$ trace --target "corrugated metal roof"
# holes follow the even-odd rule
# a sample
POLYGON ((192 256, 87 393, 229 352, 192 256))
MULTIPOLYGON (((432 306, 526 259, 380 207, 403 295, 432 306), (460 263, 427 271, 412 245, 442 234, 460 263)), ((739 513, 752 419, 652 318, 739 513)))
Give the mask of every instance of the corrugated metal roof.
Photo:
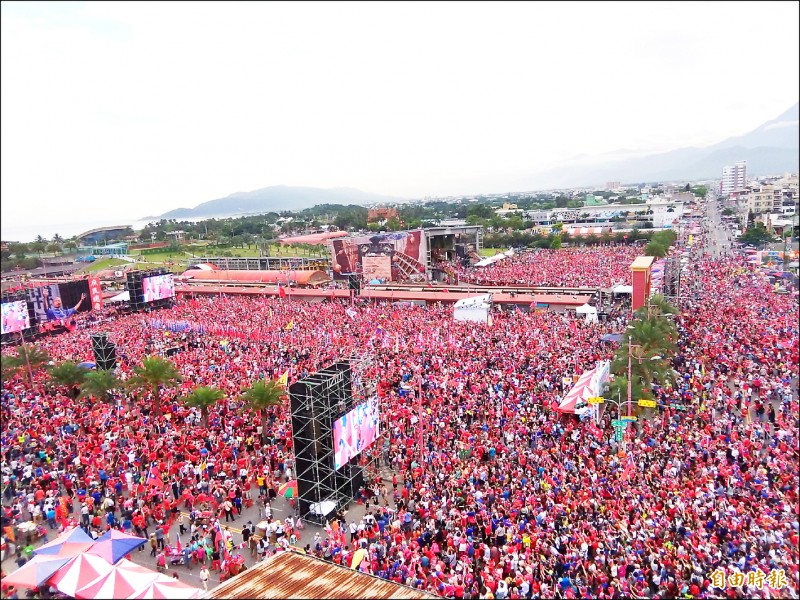
POLYGON ((287 551, 278 554, 266 561, 260 562, 205 594, 202 598, 215 599, 228 598, 232 599, 247 598, 282 599, 288 598, 309 599, 325 598, 340 599, 372 598, 377 599, 411 599, 436 598, 437 596, 344 567, 299 552, 287 551))

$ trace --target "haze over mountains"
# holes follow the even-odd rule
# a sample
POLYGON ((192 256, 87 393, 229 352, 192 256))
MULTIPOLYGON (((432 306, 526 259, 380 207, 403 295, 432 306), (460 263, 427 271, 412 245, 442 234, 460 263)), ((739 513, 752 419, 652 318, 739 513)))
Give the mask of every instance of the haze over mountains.
MULTIPOLYGON (((729 138, 709 147, 700 148, 690 147, 657 154, 597 162, 598 157, 585 157, 540 173, 521 177, 516 181, 500 185, 496 191, 525 191, 569 187, 602 186, 609 181, 619 181, 623 183, 707 179, 720 177, 723 166, 742 160, 748 161, 748 175, 764 175, 798 171, 800 161, 799 140, 800 104, 796 104, 780 116, 743 135, 729 138)), ((278 185, 247 192, 237 192, 226 197, 204 202, 193 208, 179 208, 148 219, 191 219, 234 216, 291 210, 300 210, 320 204, 354 204, 361 205, 402 202, 407 199, 366 192, 351 188, 337 188, 327 189, 278 185)))
POLYGON ((747 176, 777 174, 798 171, 800 160, 798 145, 800 131, 798 124, 800 103, 794 106, 776 118, 743 135, 728 138, 714 145, 702 148, 688 147, 651 155, 599 162, 588 159, 581 159, 538 174, 521 178, 515 185, 514 189, 544 189, 562 187, 602 186, 607 181, 618 181, 625 183, 720 178, 722 168, 740 160, 747 160, 747 176))
POLYGON ((376 203, 390 203, 401 202, 405 199, 366 192, 351 188, 334 188, 330 189, 276 185, 248 192, 237 192, 226 197, 205 202, 192 209, 184 208, 176 209, 163 214, 158 218, 175 219, 187 219, 234 216, 291 210, 300 210, 320 204, 349 204, 364 205, 376 203))

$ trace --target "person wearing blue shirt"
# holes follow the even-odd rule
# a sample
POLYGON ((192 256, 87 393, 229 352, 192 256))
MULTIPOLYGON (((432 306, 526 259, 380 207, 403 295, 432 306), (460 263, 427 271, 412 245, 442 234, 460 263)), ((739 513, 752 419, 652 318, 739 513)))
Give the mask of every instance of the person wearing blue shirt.
POLYGON ((74 315, 78 310, 86 296, 85 294, 81 294, 81 297, 77 304, 72 308, 63 309, 62 302, 60 297, 54 297, 50 306, 49 297, 49 289, 45 286, 42 291, 44 301, 46 308, 46 314, 49 321, 62 320, 74 315))

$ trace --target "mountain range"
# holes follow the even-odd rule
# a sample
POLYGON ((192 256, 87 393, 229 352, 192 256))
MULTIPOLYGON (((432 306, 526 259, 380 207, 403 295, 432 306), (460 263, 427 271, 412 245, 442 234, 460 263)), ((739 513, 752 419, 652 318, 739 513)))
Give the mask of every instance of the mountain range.
POLYGON ((237 216, 269 212, 292 211, 300 210, 322 204, 345 204, 366 205, 380 203, 390 203, 405 202, 403 198, 374 194, 351 188, 334 188, 330 189, 277 185, 246 192, 237 192, 226 197, 208 201, 200 204, 194 208, 179 208, 149 219, 163 218, 168 219, 189 219, 237 216))
POLYGON ((776 118, 743 135, 731 137, 711 146, 701 148, 689 147, 661 153, 591 164, 587 162, 575 161, 532 176, 526 176, 517 181, 515 187, 519 189, 545 189, 563 187, 579 187, 600 185, 610 181, 619 181, 623 183, 696 180, 719 178, 723 167, 741 160, 747 160, 747 175, 765 175, 797 172, 800 161, 798 142, 800 136, 799 119, 799 103, 776 118))
MULTIPOLYGON (((669 181, 687 181, 720 178, 723 166, 746 159, 748 175, 764 175, 797 172, 800 161, 798 142, 800 135, 798 124, 800 115, 798 103, 780 116, 743 135, 729 138, 711 146, 701 148, 689 147, 661 153, 589 164, 585 159, 576 160, 537 174, 523 176, 516 181, 503 184, 502 189, 535 190, 569 187, 601 186, 610 181, 626 183, 669 181)), ((348 204, 363 205, 404 202, 403 198, 370 193, 345 187, 327 189, 278 185, 247 192, 238 192, 225 197, 201 203, 194 208, 179 208, 148 219, 195 219, 300 210, 321 204, 348 204)))

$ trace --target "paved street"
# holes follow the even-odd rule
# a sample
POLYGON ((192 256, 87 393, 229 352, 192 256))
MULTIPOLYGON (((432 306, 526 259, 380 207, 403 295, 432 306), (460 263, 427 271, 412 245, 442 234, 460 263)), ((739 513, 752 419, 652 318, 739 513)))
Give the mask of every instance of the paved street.
MULTIPOLYGON (((251 508, 243 510, 242 515, 236 517, 236 521, 227 525, 233 534, 233 541, 235 545, 242 542, 242 526, 251 520, 255 525, 261 520, 258 507, 255 503, 251 508)), ((178 572, 180 580, 199 588, 203 588, 199 576, 200 567, 196 566, 191 570, 186 566, 176 566, 168 569, 168 573, 178 572)), ((322 539, 326 539, 325 528, 307 522, 299 537, 297 546, 302 548, 314 541, 315 533, 319 532, 322 539)), ((281 520, 296 513, 285 498, 279 496, 271 504, 273 518, 281 520)), ((156 570, 156 559, 150 556, 149 544, 143 550, 134 552, 131 558, 136 563, 156 570)), ((346 517, 348 521, 355 520, 357 524, 366 512, 363 504, 351 502, 346 517)), ((3 573, 9 573, 16 570, 15 557, 7 557, 2 563, 3 573)), ((165 538, 169 544, 174 545, 179 529, 178 525, 173 524, 165 538)), ((250 554, 249 549, 245 548, 239 552, 245 557, 245 564, 249 567, 258 562, 250 554)), ((218 573, 212 572, 209 582, 209 590, 220 584, 218 573)), ((188 531, 188 513, 185 511, 187 533, 180 539, 184 545, 190 538, 188 531)), ((389 478, 387 487, 391 490, 391 472, 384 468, 383 473, 384 479, 389 478)), ((52 541, 56 536, 55 531, 48 534, 48 540, 52 541)), ((74 507, 79 515, 80 503, 76 501, 74 507)), ((151 523, 148 531, 154 531, 151 523)), ((36 543, 33 547, 38 547, 41 543, 36 543)), ((222 524, 226 526, 223 517, 222 524)))

